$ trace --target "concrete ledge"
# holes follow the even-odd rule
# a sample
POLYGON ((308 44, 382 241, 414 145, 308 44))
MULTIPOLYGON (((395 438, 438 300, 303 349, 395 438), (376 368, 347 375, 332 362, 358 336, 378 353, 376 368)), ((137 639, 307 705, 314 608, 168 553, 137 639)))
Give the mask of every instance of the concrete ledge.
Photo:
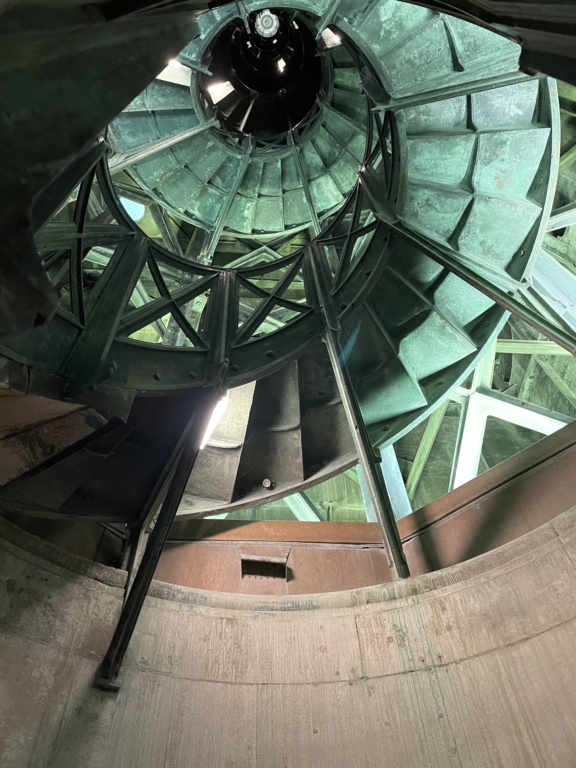
POLYGON ((570 714, 576 707, 576 672, 573 657, 576 629, 576 509, 499 549, 449 569, 397 583, 337 593, 274 599, 206 592, 155 582, 137 624, 120 677, 121 691, 115 695, 93 689, 94 675, 110 641, 123 602, 123 573, 75 558, 7 524, 0 527, 0 750, 3 768, 81 768, 155 768, 168 764, 177 768, 269 768, 280 765, 295 768, 541 768, 563 768, 574 763, 576 736, 570 714))
MULTIPOLYGON (((504 572, 514 568, 514 561, 538 552, 542 546, 550 544, 554 547, 562 547, 562 542, 576 535, 576 506, 536 530, 481 556, 436 572, 401 581, 347 591, 298 596, 271 597, 221 593, 193 589, 157 581, 152 582, 149 597, 197 607, 228 610, 275 612, 291 612, 354 607, 366 604, 385 603, 412 598, 445 588, 453 588, 473 578, 492 578, 495 571, 504 572)), ((20 529, 0 517, 0 539, 38 558, 45 564, 50 564, 113 587, 124 587, 127 572, 98 564, 68 553, 49 543, 20 529)))
POLYGON ((6 543, 10 544, 40 560, 39 564, 45 567, 50 564, 79 575, 112 587, 124 587, 127 576, 126 571, 116 569, 96 563, 92 561, 70 553, 40 538, 21 529, 15 525, 0 517, 0 546, 6 543))

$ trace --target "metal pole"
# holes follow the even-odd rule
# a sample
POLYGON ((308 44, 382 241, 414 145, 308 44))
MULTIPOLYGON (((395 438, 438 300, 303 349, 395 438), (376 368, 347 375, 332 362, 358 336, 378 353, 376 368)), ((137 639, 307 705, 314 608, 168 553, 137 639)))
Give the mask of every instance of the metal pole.
POLYGON ((97 674, 95 685, 102 690, 115 691, 121 688, 116 679, 138 620, 155 571, 199 451, 199 444, 220 391, 219 386, 204 391, 195 406, 194 413, 186 430, 187 434, 171 481, 154 527, 148 539, 145 552, 122 611, 110 645, 97 674))
POLYGON ((384 546, 388 555, 392 579, 407 578, 410 574, 395 521, 391 501, 380 470, 378 466, 379 458, 375 455, 354 389, 351 377, 343 358, 338 338, 339 324, 326 279, 326 266, 319 246, 310 251, 312 269, 325 324, 324 338, 352 435, 360 463, 363 469, 368 489, 382 533, 384 546))

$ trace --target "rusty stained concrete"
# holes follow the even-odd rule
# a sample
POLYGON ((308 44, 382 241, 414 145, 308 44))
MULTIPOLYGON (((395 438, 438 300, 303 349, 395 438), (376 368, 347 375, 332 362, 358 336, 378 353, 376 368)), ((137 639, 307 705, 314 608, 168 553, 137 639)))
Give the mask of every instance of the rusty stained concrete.
POLYGON ((576 764, 576 673, 573 650, 576 637, 576 508, 522 538, 484 556, 439 572, 398 583, 322 595, 273 598, 204 592, 155 582, 132 642, 119 694, 105 693, 92 688, 93 677, 110 638, 120 607, 125 573, 81 560, 0 520, 0 750, 2 768, 273 768, 469 767, 492 768, 566 767, 576 764))

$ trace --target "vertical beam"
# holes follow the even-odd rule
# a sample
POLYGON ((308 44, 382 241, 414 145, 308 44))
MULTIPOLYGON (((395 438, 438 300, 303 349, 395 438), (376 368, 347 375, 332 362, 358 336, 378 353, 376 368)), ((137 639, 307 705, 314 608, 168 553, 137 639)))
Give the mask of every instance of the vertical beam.
POLYGON ((49 221, 54 214, 60 209, 71 193, 94 168, 109 148, 103 138, 98 138, 64 168, 39 194, 33 202, 31 212, 31 221, 32 231, 36 232, 49 221))
POLYGON ((482 447, 486 425, 487 414, 478 401, 472 396, 479 387, 486 391, 491 389, 493 380, 496 351, 496 342, 485 353, 474 371, 471 391, 464 390, 465 395, 460 416, 454 452, 449 489, 451 490, 476 477, 478 473, 482 452, 482 447))
POLYGON ((528 404, 516 398, 494 391, 492 385, 497 344, 495 343, 484 356, 475 370, 471 391, 461 390, 462 409, 455 449, 450 485, 450 489, 460 486, 477 476, 482 456, 482 446, 488 416, 548 435, 556 431, 571 421, 569 418, 540 407, 528 404))
POLYGON ((473 396, 469 396, 467 400, 462 407, 456 444, 450 486, 450 491, 476 477, 478 473, 486 424, 487 414, 480 403, 473 396))
POLYGON ((314 205, 308 180, 303 167, 298 146, 295 142, 293 133, 290 130, 289 138, 292 154, 302 186, 309 211, 312 223, 314 234, 317 235, 321 232, 321 227, 318 215, 314 205))
POLYGON ((110 645, 99 669, 95 683, 98 688, 111 691, 118 690, 120 686, 116 679, 138 620, 156 568, 180 503, 199 450, 199 446, 213 409, 218 400, 220 388, 215 386, 209 390, 203 390, 196 403, 190 420, 185 432, 185 437, 175 470, 158 515, 156 523, 148 538, 141 564, 134 579, 110 645))
POLYGON ((117 247, 102 275, 92 292, 91 303, 86 309, 86 325, 71 350, 63 366, 63 375, 68 381, 67 389, 68 393, 76 392, 94 384, 106 376, 109 368, 107 357, 123 313, 140 275, 145 262, 148 246, 146 239, 142 237, 127 239, 117 247))
POLYGON ((419 445, 411 468, 406 483, 406 491, 410 502, 413 500, 426 464, 428 460, 443 420, 448 406, 449 402, 445 401, 431 414, 419 445))
POLYGON ((554 342, 576 356, 576 333, 560 327, 549 318, 521 301, 523 297, 519 290, 521 284, 515 282, 504 274, 500 275, 495 274, 490 278, 477 271, 481 265, 470 266, 462 255, 439 243, 435 243, 423 236, 410 230, 385 211, 376 214, 389 225, 390 230, 408 242, 416 246, 432 259, 477 289, 504 309, 510 312, 554 342))
MULTIPOLYGON (((380 449, 381 461, 381 469, 385 485, 388 491, 395 521, 397 521, 412 513, 412 507, 401 472, 393 444, 380 449)), ((362 466, 358 465, 358 479, 368 522, 378 522, 362 466)))
POLYGON ((374 506, 362 465, 360 463, 357 467, 357 476, 365 511, 367 522, 376 523, 378 522, 374 506))
POLYGON ((238 168, 235 179, 229 192, 225 203, 219 212, 216 223, 207 243, 206 243, 198 258, 199 262, 205 264, 210 264, 226 223, 229 214, 239 189, 245 176, 249 166, 252 152, 252 141, 249 137, 244 148, 243 156, 238 168))
POLYGON ((571 226, 576 225, 576 201, 561 208, 554 210, 551 215, 548 222, 547 231, 551 232, 566 228, 571 226))
POLYGON ((306 493, 302 492, 286 497, 284 501, 299 521, 310 521, 314 522, 321 521, 326 521, 325 517, 322 515, 314 503, 306 493))
MULTIPOLYGON (((134 579, 109 648, 97 675, 96 686, 104 690, 118 690, 117 676, 132 636, 159 559, 167 539, 199 451, 199 447, 213 411, 221 395, 221 389, 227 373, 231 343, 236 325, 234 310, 237 302, 233 286, 233 276, 226 271, 219 273, 216 289, 209 303, 210 325, 213 330, 209 345, 210 354, 208 379, 212 386, 196 390, 197 395, 188 425, 183 432, 180 451, 175 463, 176 467, 166 493, 154 527, 148 538, 141 564, 134 579)), ((163 492, 160 486, 150 507, 163 492)))
POLYGON ((401 519, 411 514, 413 510, 407 492, 393 444, 380 448, 381 460, 381 469, 386 487, 389 494, 393 510, 395 520, 401 519))
POLYGON ((388 555, 392 579, 409 577, 409 571, 396 525, 390 495, 378 466, 378 459, 375 455, 354 389, 353 383, 343 357, 338 338, 339 324, 328 286, 329 269, 320 246, 315 246, 308 251, 316 287, 325 324, 324 339, 342 401, 373 506, 382 532, 384 546, 388 555))

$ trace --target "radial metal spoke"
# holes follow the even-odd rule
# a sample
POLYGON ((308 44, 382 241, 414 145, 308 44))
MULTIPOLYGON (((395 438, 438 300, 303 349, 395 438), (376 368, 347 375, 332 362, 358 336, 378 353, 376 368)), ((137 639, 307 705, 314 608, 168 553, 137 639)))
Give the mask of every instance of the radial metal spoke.
POLYGON ((402 109, 416 107, 440 101, 467 96, 473 93, 482 92, 530 81, 544 76, 531 76, 521 72, 495 75, 471 81, 464 82, 401 98, 391 100, 387 103, 377 103, 374 108, 377 111, 394 111, 402 109))
POLYGON ((182 141, 205 132, 211 128, 218 125, 216 118, 212 118, 195 126, 166 138, 151 143, 139 150, 133 153, 125 155, 116 155, 108 160, 109 167, 111 175, 117 173, 125 168, 138 163, 182 141))
POLYGON ((295 143, 293 134, 291 131, 289 135, 292 153, 296 166, 297 170, 302 186, 311 218, 314 234, 317 235, 321 232, 321 227, 318 215, 314 205, 308 180, 304 171, 299 150, 295 143))
POLYGON ((214 228, 206 245, 199 257, 200 263, 208 264, 210 263, 223 231, 229 214, 239 189, 249 167, 252 153, 252 141, 249 139, 244 149, 244 153, 232 186, 229 192, 225 203, 220 211, 214 228))

